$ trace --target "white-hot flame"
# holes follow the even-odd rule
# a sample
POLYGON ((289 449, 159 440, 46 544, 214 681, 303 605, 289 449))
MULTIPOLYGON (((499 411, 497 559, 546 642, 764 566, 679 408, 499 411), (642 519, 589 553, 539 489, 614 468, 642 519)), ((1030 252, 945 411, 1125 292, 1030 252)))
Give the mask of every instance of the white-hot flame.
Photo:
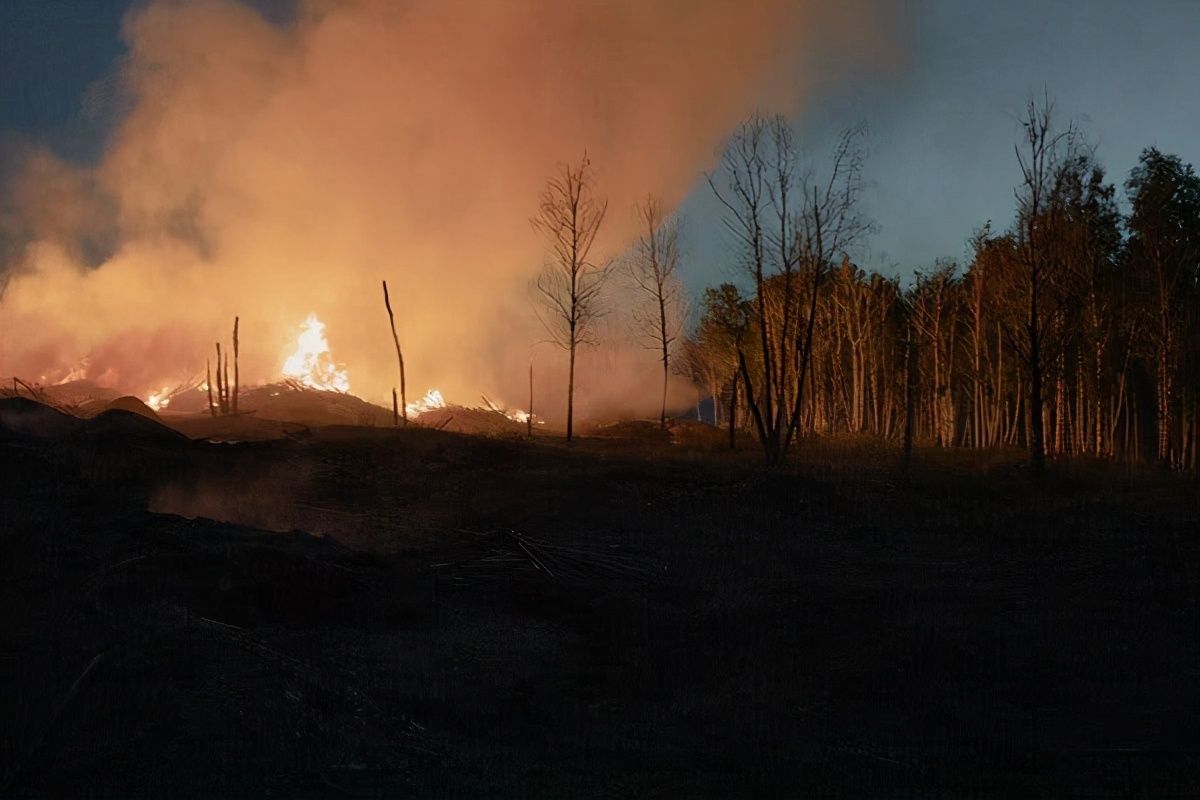
POLYGON ((446 403, 440 391, 436 389, 429 389, 421 399, 413 402, 407 403, 405 407, 408 417, 414 417, 419 416, 423 413, 433 409, 444 408, 446 403))
POLYGON ((283 375, 312 388, 330 391, 349 392, 350 388, 347 372, 333 361, 329 345, 325 336, 325 326, 314 313, 310 313, 301 327, 295 351, 285 360, 282 369, 283 375))
POLYGON ((150 394, 146 400, 146 405, 156 412, 166 408, 170 403, 170 391, 169 387, 164 387, 159 391, 150 394))

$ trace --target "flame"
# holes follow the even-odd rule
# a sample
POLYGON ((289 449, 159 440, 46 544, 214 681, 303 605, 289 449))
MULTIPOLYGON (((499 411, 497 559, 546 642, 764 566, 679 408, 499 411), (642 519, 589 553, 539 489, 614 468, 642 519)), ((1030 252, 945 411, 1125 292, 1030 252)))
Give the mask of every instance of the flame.
POLYGON ((84 356, 77 364, 77 365, 67 372, 66 375, 56 382, 56 385, 62 385, 73 381, 82 380, 87 377, 89 362, 88 358, 84 356))
MULTIPOLYGON (((532 415, 528 411, 520 409, 508 409, 502 402, 498 403, 491 400, 485 394, 481 396, 489 410, 502 415, 512 421, 524 424, 528 423, 532 415)), ((535 418, 534 421, 538 424, 544 424, 544 422, 535 418)))
POLYGON ((169 387, 163 387, 160 391, 150 394, 145 401, 147 406, 156 412, 166 408, 170 403, 170 391, 169 387))
POLYGON ((333 361, 329 345, 325 336, 325 325, 314 313, 310 313, 301 327, 295 351, 285 360, 282 369, 283 375, 315 389, 345 393, 350 391, 347 372, 333 361))
POLYGON ((405 407, 408 416, 411 417, 419 416, 423 413, 433 409, 443 408, 446 407, 446 402, 441 392, 436 389, 429 389, 421 399, 413 402, 407 403, 405 407))

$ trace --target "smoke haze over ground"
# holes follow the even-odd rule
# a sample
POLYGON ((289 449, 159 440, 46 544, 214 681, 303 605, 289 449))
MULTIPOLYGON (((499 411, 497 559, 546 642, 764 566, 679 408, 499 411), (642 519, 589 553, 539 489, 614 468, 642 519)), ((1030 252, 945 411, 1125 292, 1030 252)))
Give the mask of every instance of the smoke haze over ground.
MULTIPOLYGON (((410 400, 435 385, 450 399, 473 404, 481 392, 523 406, 527 365, 532 353, 538 366, 538 406, 558 409, 564 358, 548 344, 531 308, 530 282, 543 264, 543 247, 528 225, 546 176, 587 149, 596 168, 597 190, 611 201, 599 250, 617 255, 635 234, 634 202, 652 191, 673 208, 715 160, 722 139, 751 111, 796 113, 818 61, 877 59, 886 50, 876 2, 540 2, 308 2, 282 27, 231 0, 157 0, 131 10, 122 29, 128 50, 113 93, 129 106, 95 167, 66 164, 37 143, 9 141, 0 177, 0 250, 6 282, 0 305, 0 373, 48 383, 83 376, 142 396, 202 373, 214 340, 228 341, 233 316, 241 315, 242 383, 273 381, 310 311, 325 321, 334 359, 345 364, 353 393, 383 403, 395 381, 395 363, 378 281, 388 279, 408 367, 410 400)), ((621 338, 621 322, 609 321, 616 340, 582 356, 579 401, 583 413, 609 408, 652 409, 655 400, 654 355, 621 338)))

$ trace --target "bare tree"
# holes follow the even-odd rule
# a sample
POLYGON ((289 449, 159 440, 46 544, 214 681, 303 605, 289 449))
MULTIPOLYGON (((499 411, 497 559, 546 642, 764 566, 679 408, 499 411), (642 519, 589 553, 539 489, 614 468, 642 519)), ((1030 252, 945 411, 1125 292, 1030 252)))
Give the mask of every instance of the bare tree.
POLYGON ((1054 103, 1045 95, 1040 104, 1030 98, 1021 125, 1021 136, 1014 148, 1022 179, 1016 190, 1018 255, 1022 268, 1019 290, 1024 299, 1024 319, 1019 331, 1010 333, 1010 339, 1027 366, 1030 381, 1028 406, 1030 466, 1035 473, 1041 473, 1045 463, 1044 408, 1044 370, 1051 343, 1048 333, 1051 317, 1060 310, 1054 294, 1061 253, 1056 252, 1057 225, 1066 166, 1074 157, 1078 143, 1077 131, 1072 124, 1060 132, 1054 125, 1054 103))
POLYGON ((835 146, 827 177, 819 179, 811 165, 801 167, 799 151, 785 119, 753 116, 735 133, 722 158, 723 187, 710 175, 709 184, 726 211, 725 224, 742 251, 743 262, 755 286, 755 313, 760 341, 761 379, 756 386, 744 352, 739 351, 739 365, 748 405, 768 464, 783 461, 799 422, 812 354, 818 297, 834 258, 852 248, 872 227, 857 212, 863 162, 861 142, 866 130, 861 126, 844 131, 835 146))
POLYGON ((679 276, 680 258, 678 219, 664 215, 661 202, 652 195, 636 208, 642 231, 627 262, 628 271, 633 284, 641 293, 643 302, 634 307, 633 314, 637 335, 647 347, 658 352, 662 367, 660 426, 666 428, 667 393, 673 347, 684 324, 684 294, 679 276))
POLYGON ((206 377, 209 409, 212 416, 238 413, 238 401, 240 374, 238 362, 239 354, 239 317, 235 316, 233 329, 234 377, 231 382, 229 374, 229 350, 225 350, 223 355, 220 341, 215 343, 216 355, 216 381, 217 397, 213 403, 211 362, 206 361, 206 377))
POLYGON ((971 257, 961 278, 944 263, 902 293, 897 280, 857 268, 835 241, 844 241, 867 227, 853 212, 855 161, 834 169, 850 179, 813 186, 779 123, 753 118, 731 140, 713 187, 726 209, 725 222, 736 239, 747 290, 745 298, 732 284, 707 290, 696 329, 675 360, 714 401, 714 423, 724 402, 732 428, 753 426, 769 462, 785 458, 790 437, 784 420, 800 411, 800 432, 867 432, 903 443, 907 460, 916 441, 943 447, 1026 447, 1034 471, 1042 472, 1047 456, 1086 454, 1195 470, 1200 460, 1200 176, 1178 157, 1146 149, 1125 182, 1130 214, 1125 219, 1093 149, 1073 126, 1054 126, 1051 102, 1034 99, 1027 107, 1015 148, 1021 177, 1015 189, 1017 219, 1001 234, 985 225, 969 239, 971 257), (834 222, 849 207, 842 230, 834 222), (739 424, 735 408, 746 409, 739 424))
POLYGON ((400 397, 397 403, 395 387, 393 389, 393 425, 398 423, 398 414, 406 425, 408 421, 407 412, 405 366, 401 348, 395 326, 393 310, 391 304, 386 280, 382 280, 382 286, 390 327, 398 360, 400 379, 400 397))
POLYGON ((607 201, 595 196, 590 170, 591 163, 586 152, 577 166, 563 165, 558 175, 549 179, 541 195, 538 213, 531 221, 533 229, 545 239, 549 252, 546 263, 536 282, 541 308, 539 317, 553 342, 569 353, 566 434, 568 442, 573 436, 575 369, 578 346, 594 343, 593 326, 602 311, 600 300, 604 284, 611 271, 612 262, 596 262, 591 259, 591 252, 607 209, 607 201))
POLYGON ((239 366, 238 362, 239 356, 239 317, 235 316, 235 320, 233 328, 232 340, 234 359, 234 376, 232 398, 230 405, 232 414, 237 415, 238 411, 238 403, 240 376, 239 366))

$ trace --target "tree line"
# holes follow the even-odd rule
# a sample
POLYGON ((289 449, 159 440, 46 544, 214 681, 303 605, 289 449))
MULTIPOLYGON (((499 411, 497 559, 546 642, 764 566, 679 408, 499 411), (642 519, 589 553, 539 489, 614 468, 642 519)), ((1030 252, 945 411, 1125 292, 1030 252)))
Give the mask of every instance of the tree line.
POLYGON ((799 434, 867 434, 891 440, 913 439, 944 447, 1025 446, 1032 467, 1040 470, 1047 456, 1081 455, 1155 462, 1172 469, 1196 469, 1200 431, 1200 182, 1189 163, 1151 147, 1143 151, 1124 183, 1129 212, 1122 211, 1116 190, 1077 126, 1057 127, 1049 99, 1027 104, 1016 148, 1015 220, 1003 231, 985 223, 970 237, 966 264, 946 259, 918 271, 911 283, 857 267, 851 259, 854 245, 872 229, 854 213, 862 168, 861 130, 846 132, 822 181, 814 178, 814 165, 795 166, 800 159, 783 120, 751 118, 735 136, 711 182, 726 211, 726 223, 738 243, 746 291, 731 283, 705 290, 698 325, 685 344, 685 364, 696 383, 714 399, 714 420, 754 432, 768 461, 778 461, 799 434))
MULTIPOLYGON (((666 381, 671 372, 685 373, 712 402, 712 421, 727 428, 731 445, 748 433, 770 463, 778 463, 806 435, 861 434, 902 443, 971 448, 1024 447, 1033 470, 1041 470, 1047 457, 1075 455, 1157 463, 1170 469, 1196 469, 1200 448, 1200 178, 1179 157, 1147 147, 1123 182, 1125 206, 1082 131, 1074 124, 1059 125, 1049 97, 1027 102, 1014 148, 1014 217, 1006 228, 984 223, 969 238, 965 263, 945 258, 916 271, 912 281, 859 268, 852 259, 875 228, 859 211, 864 166, 863 127, 845 130, 825 160, 803 152, 785 119, 752 116, 733 134, 708 182, 721 207, 740 279, 705 289, 694 323, 684 336, 678 223, 652 197, 636 209, 643 234, 622 260, 594 261, 590 253, 608 204, 594 196, 587 157, 549 182, 533 226, 547 241, 549 257, 537 285, 546 328, 574 365, 576 347, 592 340, 603 284, 621 264, 643 302, 631 315, 644 342, 656 351, 664 372, 660 422, 666 426, 666 381)), ((573 381, 568 387, 568 436, 573 414, 573 381)))

